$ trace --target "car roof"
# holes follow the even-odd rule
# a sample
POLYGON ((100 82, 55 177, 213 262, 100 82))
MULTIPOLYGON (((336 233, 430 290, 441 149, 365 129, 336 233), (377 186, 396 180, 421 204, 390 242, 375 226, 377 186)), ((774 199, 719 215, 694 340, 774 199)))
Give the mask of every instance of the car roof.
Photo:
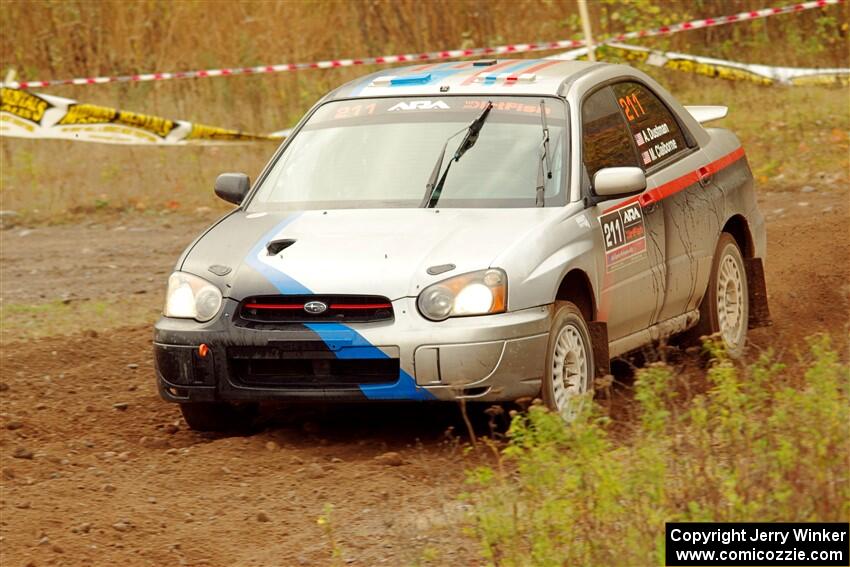
POLYGON ((491 59, 474 61, 456 61, 422 64, 384 70, 359 78, 340 87, 328 95, 325 100, 395 96, 446 95, 485 95, 489 94, 512 95, 559 95, 564 83, 594 67, 604 67, 608 64, 579 61, 569 61, 549 59, 491 59))

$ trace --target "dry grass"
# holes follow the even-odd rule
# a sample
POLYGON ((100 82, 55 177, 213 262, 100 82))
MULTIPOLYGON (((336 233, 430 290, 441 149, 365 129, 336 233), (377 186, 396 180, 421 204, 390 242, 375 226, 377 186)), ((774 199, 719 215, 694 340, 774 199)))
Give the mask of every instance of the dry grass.
MULTIPOLYGON (((129 2, 62 1, 6 2, 0 13, 0 59, 3 69, 14 67, 22 79, 33 79, 275 63, 576 37, 580 35, 574 2, 473 0, 318 2, 172 2, 145 0, 129 2)), ((0 208, 18 210, 25 222, 54 222, 98 212, 133 211, 159 212, 223 206, 212 199, 210 187, 220 171, 244 171, 256 176, 274 147, 266 143, 199 148, 118 147, 58 141, 1 140, 0 208)), ((848 125, 847 92, 813 89, 762 88, 649 69, 687 101, 720 102, 732 106, 733 126, 748 146, 754 166, 768 180, 794 163, 794 172, 782 179, 790 185, 823 171, 831 179, 847 170, 845 138, 837 145, 823 144, 848 125), (804 165, 796 156, 801 141, 810 149, 804 165), (765 129, 765 108, 775 130, 765 129)), ((76 87, 57 87, 46 92, 97 104, 258 132, 274 131, 292 125, 315 100, 332 88, 373 69, 364 67, 213 79, 76 87)), ((847 24, 850 5, 651 40, 647 45, 776 64, 774 51, 777 40, 785 46, 782 64, 847 65, 847 24)), ((651 0, 600 0, 590 5, 599 35, 758 7, 764 0, 705 0, 700 5, 655 3, 651 0)))

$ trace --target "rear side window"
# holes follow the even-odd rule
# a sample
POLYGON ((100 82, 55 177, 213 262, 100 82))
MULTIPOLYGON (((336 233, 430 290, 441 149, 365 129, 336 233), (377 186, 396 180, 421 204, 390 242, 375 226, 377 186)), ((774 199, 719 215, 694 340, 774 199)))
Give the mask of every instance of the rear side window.
POLYGON ((582 131, 583 159, 588 175, 591 180, 597 171, 605 167, 639 166, 631 139, 631 134, 623 119, 618 105, 610 89, 606 87, 594 93, 584 101, 582 108, 582 131))
POLYGON ((684 136, 673 114, 653 92, 643 85, 635 82, 623 82, 612 85, 619 106, 625 117, 639 154, 642 166, 647 169, 658 163, 687 150, 687 146, 684 136))

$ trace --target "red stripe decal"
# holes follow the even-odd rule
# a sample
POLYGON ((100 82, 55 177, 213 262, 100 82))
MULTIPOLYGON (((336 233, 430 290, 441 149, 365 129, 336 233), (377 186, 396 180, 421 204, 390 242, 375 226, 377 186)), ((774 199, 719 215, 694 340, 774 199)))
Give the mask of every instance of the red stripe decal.
MULTIPOLYGON (((562 63, 562 61, 558 60, 554 60, 552 61, 547 61, 530 67, 521 71, 519 74, 523 74, 534 73, 545 68, 562 63)), ((518 74, 516 77, 512 76, 506 79, 511 81, 512 77, 514 81, 518 80, 518 74)))
POLYGON ((698 182, 701 175, 713 175, 728 166, 745 156, 744 148, 740 147, 732 152, 700 168, 668 182, 630 198, 618 204, 603 210, 603 214, 610 212, 637 202, 644 206, 654 203, 679 192, 689 186, 698 182))
POLYGON ((244 307, 248 309, 273 310, 280 310, 303 309, 304 305, 300 305, 296 304, 292 305, 280 304, 267 304, 247 303, 244 307))

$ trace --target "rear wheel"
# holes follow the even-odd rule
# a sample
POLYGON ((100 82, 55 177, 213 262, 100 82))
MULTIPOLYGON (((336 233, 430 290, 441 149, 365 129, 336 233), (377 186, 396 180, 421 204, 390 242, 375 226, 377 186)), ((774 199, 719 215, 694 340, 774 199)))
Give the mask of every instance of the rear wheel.
POLYGON ((255 412, 254 406, 236 406, 222 402, 197 402, 193 403, 181 403, 180 408, 184 419, 191 429, 198 431, 213 432, 240 430, 247 429, 252 423, 255 412))
POLYGON ((555 313, 550 333, 542 391, 543 400, 548 408, 559 413, 567 422, 576 418, 581 409, 586 394, 590 389, 593 382, 595 371, 593 353, 589 330, 579 309, 571 302, 560 301, 555 303, 555 313))
POLYGON ((749 314, 749 293, 743 257, 734 238, 729 233, 722 233, 719 239, 713 261, 711 276, 706 294, 700 306, 700 321, 693 334, 695 338, 715 334, 719 334, 730 357, 737 358, 743 356, 746 343, 749 314))

